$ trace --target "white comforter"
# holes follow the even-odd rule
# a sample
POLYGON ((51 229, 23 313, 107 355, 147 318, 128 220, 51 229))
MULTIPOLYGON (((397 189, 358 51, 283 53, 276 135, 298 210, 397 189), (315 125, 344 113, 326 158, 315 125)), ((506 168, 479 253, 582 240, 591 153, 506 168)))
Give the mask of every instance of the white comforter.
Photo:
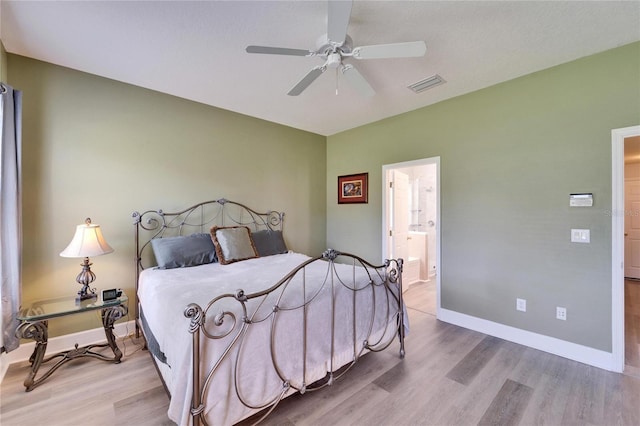
MULTIPOLYGON (((188 331, 189 321, 182 312, 189 303, 197 303, 204 309, 209 301, 219 294, 236 292, 240 288, 247 294, 268 288, 310 257, 295 252, 272 256, 248 260, 227 265, 214 264, 166 270, 150 269, 143 271, 140 277, 138 296, 147 322, 166 357, 169 368, 161 368, 171 395, 169 418, 181 425, 190 424, 190 413, 192 381, 191 372, 191 335, 188 331)), ((306 300, 310 299, 317 291, 318 295, 307 313, 308 327, 306 376, 304 380, 307 385, 325 376, 330 368, 336 369, 352 360, 355 352, 359 352, 365 338, 372 343, 395 332, 394 328, 386 326, 388 317, 394 313, 388 311, 388 301, 382 288, 375 289, 375 297, 370 289, 355 292, 357 310, 375 308, 376 318, 372 325, 366 315, 356 321, 356 348, 353 342, 353 323, 350 312, 354 309, 353 293, 344 289, 337 278, 327 278, 327 262, 321 261, 312 263, 305 271, 306 300), (333 360, 330 355, 332 328, 335 334, 333 360), (336 313, 335 327, 327 315, 333 308, 336 313), (335 304, 332 308, 331 293, 335 304)), ((271 321, 251 325, 249 343, 243 343, 240 349, 241 360, 237 365, 240 392, 248 402, 258 404, 269 400, 282 391, 283 384, 274 371, 270 353, 270 339, 271 321)), ((225 361, 216 375, 206 398, 206 416, 212 424, 232 424, 258 411, 247 408, 238 399, 234 383, 233 362, 225 361)), ((303 380, 298 372, 302 369, 302 311, 279 310, 275 335, 278 349, 276 353, 277 363, 294 386, 300 387, 303 380)), ((335 264, 339 279, 351 287, 364 288, 369 281, 369 277, 362 268, 335 264)), ((218 358, 229 341, 229 337, 219 340, 201 339, 201 345, 206 346, 202 356, 208 365, 218 358)), ((279 306, 284 308, 299 305, 302 300, 302 278, 298 277, 288 288, 279 306)), ((216 305, 207 315, 207 321, 223 307, 237 313, 238 320, 242 318, 238 302, 228 299, 216 305)), ((275 304, 277 292, 261 307, 255 319, 267 317, 275 304)), ((255 308, 256 302, 248 305, 255 308)))

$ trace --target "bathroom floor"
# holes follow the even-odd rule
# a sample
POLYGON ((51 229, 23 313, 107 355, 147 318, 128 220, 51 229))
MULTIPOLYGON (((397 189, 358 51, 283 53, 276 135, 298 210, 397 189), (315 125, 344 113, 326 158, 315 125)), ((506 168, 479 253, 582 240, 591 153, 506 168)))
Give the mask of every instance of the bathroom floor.
POLYGON ((428 281, 419 281, 411 284, 403 292, 404 301, 407 308, 435 316, 436 314, 436 280, 434 276, 428 281))

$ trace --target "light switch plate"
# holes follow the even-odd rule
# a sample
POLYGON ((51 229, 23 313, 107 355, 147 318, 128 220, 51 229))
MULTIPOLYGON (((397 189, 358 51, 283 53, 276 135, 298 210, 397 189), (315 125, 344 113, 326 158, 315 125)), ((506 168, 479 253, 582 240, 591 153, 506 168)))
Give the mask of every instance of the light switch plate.
POLYGON ((588 229, 571 229, 571 242, 580 243, 590 243, 590 230, 588 229))

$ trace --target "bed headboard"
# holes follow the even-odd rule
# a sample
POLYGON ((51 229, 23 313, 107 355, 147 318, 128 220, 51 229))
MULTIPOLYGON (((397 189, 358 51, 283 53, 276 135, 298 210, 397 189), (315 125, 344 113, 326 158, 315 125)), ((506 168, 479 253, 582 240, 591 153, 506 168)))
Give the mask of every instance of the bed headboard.
POLYGON ((238 225, 247 226, 252 232, 264 230, 283 230, 284 213, 275 211, 261 213, 239 203, 222 198, 210 201, 202 202, 177 212, 166 212, 162 210, 148 210, 141 213, 136 210, 132 215, 134 219, 136 256, 136 290, 137 292, 138 275, 144 269, 154 265, 154 260, 151 248, 151 240, 158 238, 189 235, 195 233, 208 233, 213 226, 233 226, 238 225))
POLYGON ((175 212, 166 212, 162 210, 148 210, 141 213, 137 211, 133 212, 135 232, 135 247, 136 251, 135 264, 135 298, 136 336, 140 336, 139 325, 139 308, 137 296, 140 273, 146 268, 154 265, 155 259, 152 252, 151 243, 153 239, 166 237, 183 236, 201 232, 208 233, 213 226, 231 226, 240 225, 247 226, 252 232, 264 230, 283 230, 284 213, 275 211, 260 213, 240 203, 221 198, 196 204, 183 210, 175 212))

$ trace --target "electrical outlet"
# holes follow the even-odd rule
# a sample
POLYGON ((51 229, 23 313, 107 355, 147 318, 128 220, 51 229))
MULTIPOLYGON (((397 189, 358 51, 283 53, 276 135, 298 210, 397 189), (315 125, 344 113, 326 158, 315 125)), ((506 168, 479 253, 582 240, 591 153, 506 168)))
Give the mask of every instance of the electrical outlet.
POLYGON ((567 315, 566 308, 562 307, 557 307, 556 310, 556 318, 560 320, 567 320, 567 315))
POLYGON ((516 309, 519 311, 526 312, 526 300, 524 299, 517 298, 516 301, 516 309))

